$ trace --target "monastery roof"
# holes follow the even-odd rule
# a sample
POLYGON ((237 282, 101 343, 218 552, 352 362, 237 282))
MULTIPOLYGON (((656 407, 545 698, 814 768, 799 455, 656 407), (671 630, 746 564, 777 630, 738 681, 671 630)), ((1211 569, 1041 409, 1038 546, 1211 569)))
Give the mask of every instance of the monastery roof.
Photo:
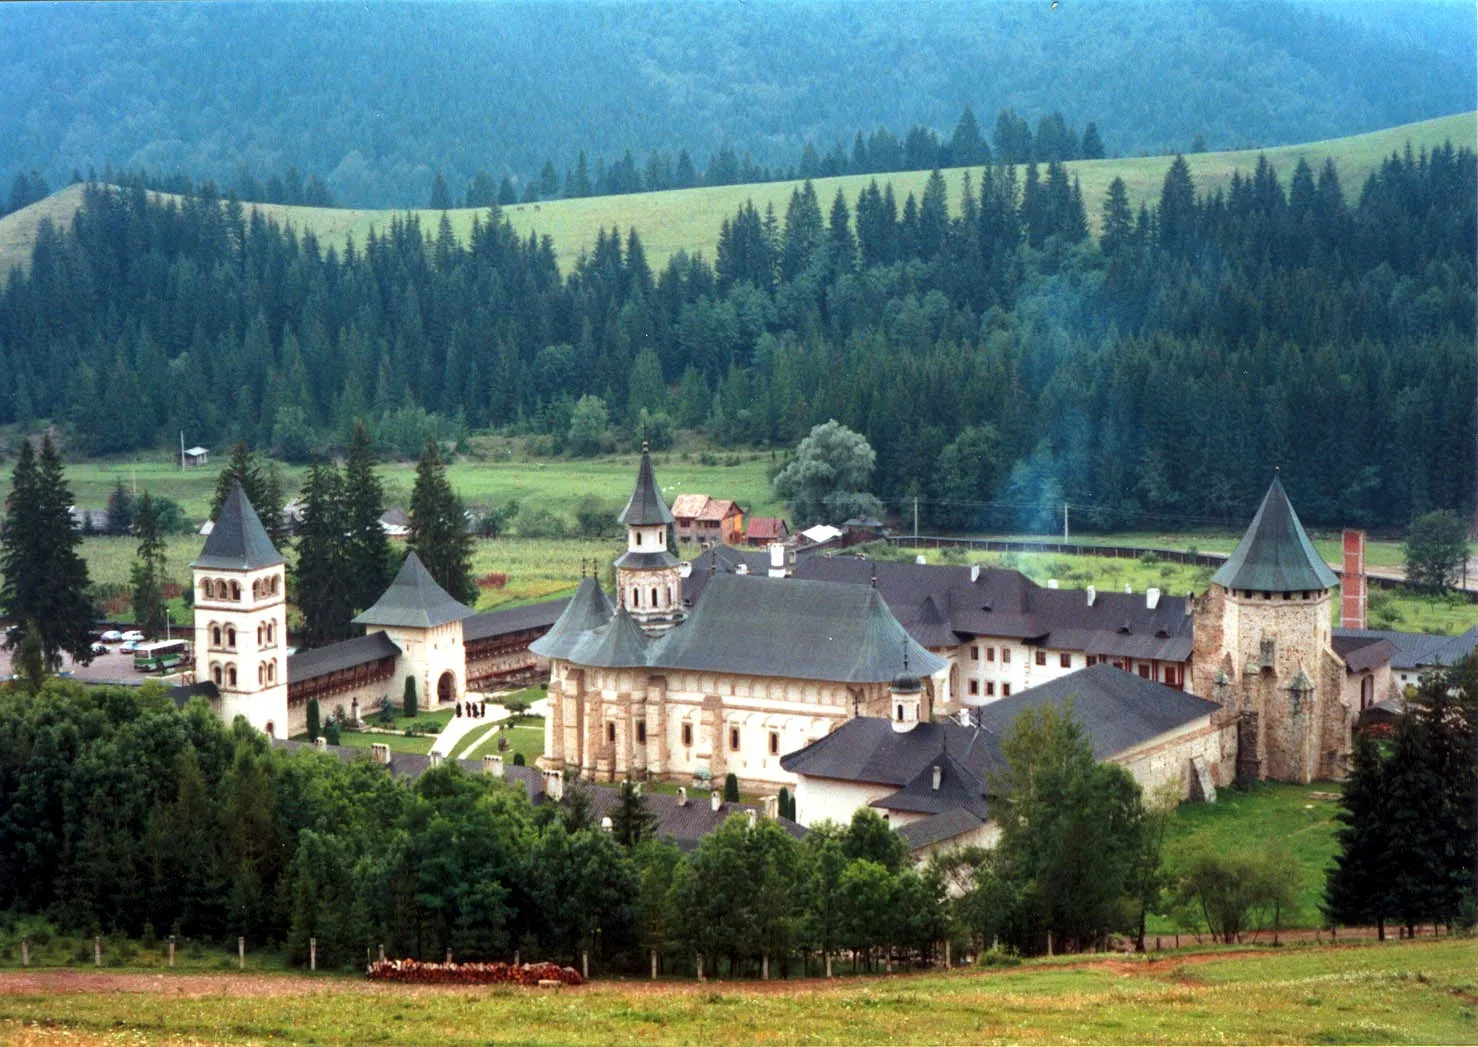
POLYGON ((854 717, 814 743, 780 758, 782 768, 796 774, 839 781, 889 785, 904 788, 939 761, 946 749, 955 765, 983 781, 988 769, 1003 765, 997 738, 984 731, 950 722, 923 722, 904 732, 896 731, 888 719, 877 717, 854 717))
POLYGON ((981 775, 962 766, 946 749, 938 754, 934 761, 920 769, 913 779, 897 792, 872 802, 871 806, 885 810, 914 813, 939 814, 953 810, 965 810, 982 821, 988 817, 985 796, 988 788, 981 775), (936 766, 939 771, 939 785, 935 788, 934 773, 936 766))
POLYGON ((641 552, 627 550, 615 561, 615 566, 619 568, 627 568, 639 570, 675 566, 682 562, 665 549, 659 551, 641 552))
POLYGON ((607 623, 582 635, 568 654, 569 661, 579 664, 609 668, 633 668, 647 665, 648 639, 637 626, 633 618, 624 608, 619 608, 607 623))
POLYGON ((1215 712, 1219 705, 1103 663, 1077 671, 1007 697, 977 707, 971 712, 975 722, 998 737, 1004 737, 1015 718, 1025 711, 1051 707, 1061 709, 1071 702, 1074 715, 1089 741, 1096 759, 1106 759, 1215 712))
POLYGON ((1345 651, 1378 641, 1384 641, 1389 645, 1392 669, 1407 671, 1453 665, 1471 655, 1478 646, 1478 625, 1457 636, 1451 636, 1379 630, 1334 629, 1332 633, 1333 647, 1345 658, 1345 651))
POLYGON ((635 487, 629 500, 619 517, 619 523, 629 526, 672 524, 674 520, 661 496, 654 479, 650 455, 645 449, 642 454, 635 487))
POLYGON ((984 824, 984 820, 963 808, 955 808, 922 820, 910 823, 896 830, 904 839, 911 851, 916 852, 926 847, 952 839, 978 829, 984 824))
POLYGON ((594 576, 582 577, 574 595, 546 634, 531 643, 529 649, 537 655, 552 658, 566 658, 585 633, 606 623, 615 610, 594 576))
POLYGON ((1265 592, 1326 590, 1339 584, 1333 572, 1318 554, 1299 521, 1279 479, 1276 474, 1251 524, 1229 558, 1212 577, 1213 582, 1226 588, 1265 592))
POLYGON ((465 643, 524 631, 529 629, 551 627, 559 618, 570 602, 567 598, 521 606, 514 608, 478 613, 463 619, 463 635, 465 643))
POLYGON ((191 565, 196 568, 238 570, 254 570, 284 563, 283 558, 273 545, 239 481, 234 483, 215 521, 200 555, 191 565))
POLYGON ((201 696, 211 701, 219 700, 220 694, 219 689, 215 683, 206 679, 191 684, 174 686, 165 689, 165 694, 177 708, 183 709, 192 697, 201 696))
POLYGON ((415 551, 411 549, 391 585, 372 606, 351 620, 355 623, 368 626, 430 628, 465 618, 473 614, 472 610, 452 597, 433 579, 415 551))
MULTIPOLYGON (((792 579, 810 579, 868 585, 874 580, 894 616, 920 645, 932 648, 952 647, 973 635, 1010 638, 1049 647, 1118 657, 1183 661, 1191 655, 1192 625, 1188 598, 1162 595, 1152 609, 1145 594, 1097 592, 1090 606, 1085 590, 1042 588, 1017 571, 904 562, 876 562, 853 556, 812 557, 797 561, 792 579)), ((710 564, 718 574, 731 573, 743 562, 752 575, 764 574, 769 566, 766 553, 717 548, 699 556, 684 586, 685 599, 701 602, 703 589, 710 583, 710 564)))
POLYGON ((287 658, 287 680, 290 685, 327 675, 340 670, 370 663, 389 657, 398 657, 402 650, 384 633, 379 631, 319 648, 300 651, 287 658))
POLYGON ((815 581, 721 574, 709 579, 702 597, 688 619, 653 643, 647 663, 655 667, 858 683, 891 681, 903 668, 905 643, 909 645, 908 664, 922 676, 942 670, 945 662, 913 641, 889 611, 884 599, 872 588, 815 581))
POLYGON ((1335 652, 1345 663, 1348 671, 1359 672, 1374 668, 1391 661, 1395 650, 1390 642, 1382 638, 1372 638, 1363 636, 1335 635, 1331 639, 1331 645, 1335 652))

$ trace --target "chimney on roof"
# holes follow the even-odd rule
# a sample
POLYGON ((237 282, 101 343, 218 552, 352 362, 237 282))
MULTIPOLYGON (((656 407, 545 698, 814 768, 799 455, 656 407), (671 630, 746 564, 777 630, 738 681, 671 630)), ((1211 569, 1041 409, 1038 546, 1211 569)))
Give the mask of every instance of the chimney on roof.
POLYGON ((372 743, 371 748, 372 758, 375 762, 389 766, 391 760, 389 744, 381 743, 372 743))
POLYGON ((972 564, 970 570, 970 577, 971 583, 977 582, 979 578, 981 569, 979 564, 972 564))
POLYGON ((1342 628, 1363 629, 1367 628, 1367 583, 1365 571, 1365 530, 1347 530, 1342 533, 1343 567, 1341 582, 1341 610, 1340 623, 1342 628))
POLYGON ((916 554, 914 561, 916 565, 922 566, 927 564, 927 559, 924 554, 916 554))
POLYGON ((1154 587, 1146 589, 1146 594, 1147 608, 1150 610, 1156 610, 1161 594, 1161 589, 1154 587))
POLYGON ((735 565, 735 573, 739 575, 749 575, 749 567, 747 563, 741 562, 735 565))
POLYGON ((1055 578, 1050 578, 1047 583, 1047 588, 1051 590, 1057 590, 1059 587, 1059 580, 1055 578))
POLYGON ((563 772, 559 770, 548 770, 543 772, 544 788, 545 795, 553 802, 558 803, 562 801, 564 794, 564 787, 563 772))
POLYGON ((327 738, 321 735, 314 739, 314 748, 318 751, 325 751, 327 748, 327 738))
POLYGON ((936 764, 932 766, 932 791, 939 792, 942 778, 942 771, 941 766, 936 764))
POLYGON ((1097 594, 1096 587, 1091 585, 1087 587, 1086 592, 1087 606, 1092 607, 1095 602, 1097 594))
POLYGON ((767 795, 762 798, 764 817, 768 820, 774 820, 778 818, 779 812, 778 795, 767 795))
POLYGON ((1125 583, 1124 590, 1125 594, 1132 594, 1132 585, 1129 583, 1125 583))
POLYGON ((679 786, 677 790, 677 806, 687 806, 688 802, 687 790, 686 787, 679 786))
POLYGON ((482 763, 484 772, 492 775, 501 780, 504 775, 504 760, 502 756, 497 754, 485 754, 482 763))
POLYGON ((613 822, 609 815, 601 817, 600 828, 605 832, 609 833, 613 832, 613 822))
POLYGON ((783 545, 776 543, 769 546, 769 576, 773 578, 785 577, 787 573, 785 550, 783 545))
POLYGON ((717 790, 713 790, 710 794, 711 811, 718 812, 722 806, 722 794, 717 790))

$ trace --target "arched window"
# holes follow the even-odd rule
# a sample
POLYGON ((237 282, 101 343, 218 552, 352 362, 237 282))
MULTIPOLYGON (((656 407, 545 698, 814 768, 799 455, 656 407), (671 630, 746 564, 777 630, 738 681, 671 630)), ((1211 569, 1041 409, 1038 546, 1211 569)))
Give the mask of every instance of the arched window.
POLYGON ((654 586, 651 589, 651 605, 654 609, 659 606, 658 592, 658 588, 654 586))
POLYGON ((241 587, 238 581, 233 580, 230 584, 230 596, 232 600, 239 601, 241 598, 241 587))
POLYGON ((266 683, 266 676, 265 665, 259 664, 258 667, 258 681, 260 687, 266 683))
POLYGON ((202 580, 200 585, 201 589, 202 598, 207 600, 212 598, 213 594, 213 590, 212 581, 208 578, 202 580))
POLYGON ((632 593, 633 608, 641 608, 640 592, 639 588, 633 586, 632 593))
POLYGON ((223 682, 223 674, 222 667, 217 663, 213 663, 211 670, 213 682, 219 687, 223 682))
POLYGON ((276 659, 274 658, 268 662, 267 669, 267 678, 269 683, 275 683, 276 679, 276 659))
POLYGON ((644 544, 644 534, 639 530, 635 531, 636 545, 639 547, 644 544))
POLYGON ((266 623, 266 637, 267 645, 271 646, 275 645, 275 623, 270 621, 266 623))
POLYGON ((280 580, 278 576, 274 575, 271 579, 270 588, 271 595, 277 595, 279 591, 280 580))
POLYGON ((226 646, 231 649, 235 649, 237 641, 235 627, 227 625, 226 630, 226 646))
POLYGON ((222 633, 221 628, 218 624, 212 623, 210 627, 211 631, 211 646, 220 648, 222 640, 222 633))
POLYGON ((237 687, 238 683, 237 667, 233 664, 226 665, 226 685, 231 688, 237 687))

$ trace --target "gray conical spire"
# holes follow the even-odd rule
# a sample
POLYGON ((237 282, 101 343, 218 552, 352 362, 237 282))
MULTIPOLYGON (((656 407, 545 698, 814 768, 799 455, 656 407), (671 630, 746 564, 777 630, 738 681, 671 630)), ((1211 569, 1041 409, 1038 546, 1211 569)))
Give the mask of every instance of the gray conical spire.
POLYGON ((655 482, 649 452, 644 449, 642 455, 635 488, 626 506, 618 518, 620 523, 627 526, 649 526, 674 523, 674 519, 655 482))
POLYGON ((430 628, 468 617, 473 611, 446 592, 431 576, 413 549, 407 555, 396 577, 374 605, 353 619, 355 624, 395 627, 430 628))
POLYGON ((272 543, 240 483, 236 480, 223 504, 200 555, 191 565, 196 568, 238 570, 254 570, 284 563, 283 559, 272 543))
POLYGON ((1333 589, 1339 583, 1333 572, 1318 554, 1303 528, 1276 474, 1247 531, 1227 561, 1212 577, 1212 582, 1226 588, 1259 592, 1278 592, 1333 589))
POLYGON ((609 622, 615 610, 595 576, 583 576, 576 592, 549 631, 529 645, 529 649, 537 655, 550 658, 566 658, 586 633, 609 622))

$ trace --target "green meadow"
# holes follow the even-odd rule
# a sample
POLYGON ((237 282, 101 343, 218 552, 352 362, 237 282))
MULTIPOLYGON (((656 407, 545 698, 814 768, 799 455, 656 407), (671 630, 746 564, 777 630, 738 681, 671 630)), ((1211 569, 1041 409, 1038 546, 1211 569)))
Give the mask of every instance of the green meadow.
POLYGON ((1143 957, 1097 955, 1030 962, 1014 967, 791 983, 597 981, 585 987, 544 990, 494 986, 412 987, 370 983, 360 978, 221 971, 214 974, 166 973, 156 967, 92 976, 88 970, 0 974, 0 1040, 19 1045, 323 1043, 327 1044, 599 1043, 604 1044, 730 1043, 846 1044, 1065 1043, 1473 1043, 1478 1039, 1478 946, 1471 938, 1397 943, 1210 951, 1143 957))
MULTIPOLYGON (((749 200, 762 212, 771 206, 781 218, 797 182, 775 182, 512 205, 501 209, 518 234, 550 237, 562 268, 568 271, 582 252, 592 252, 600 230, 638 230, 651 266, 659 270, 678 250, 713 258, 721 223, 749 200)), ((1368 175, 1394 151, 1435 147, 1445 142, 1471 145, 1478 137, 1478 113, 1469 112, 1333 140, 1269 148, 1187 155, 1192 177, 1201 193, 1228 186, 1234 171, 1250 172, 1263 154, 1285 184, 1302 157, 1317 171, 1327 159, 1333 160, 1348 198, 1358 193, 1368 175)), ((385 231, 393 217, 416 214, 425 230, 433 234, 445 212, 456 237, 466 239, 479 209, 384 211, 255 204, 253 208, 282 223, 313 232, 324 245, 343 245, 351 235, 361 245, 372 231, 385 231)), ((1116 176, 1124 180, 1132 208, 1156 200, 1172 157, 1159 156, 1068 162, 1069 175, 1079 178, 1090 225, 1096 232, 1107 187, 1116 176)), ((0 273, 25 262, 41 219, 67 223, 81 202, 81 186, 72 186, 0 220, 0 273)), ((867 183, 891 184, 900 206, 909 193, 921 196, 929 171, 821 178, 813 182, 824 209, 840 188, 851 206, 867 183)), ((966 168, 945 170, 951 208, 958 208, 966 168)), ((978 186, 979 169, 970 171, 978 186)))

